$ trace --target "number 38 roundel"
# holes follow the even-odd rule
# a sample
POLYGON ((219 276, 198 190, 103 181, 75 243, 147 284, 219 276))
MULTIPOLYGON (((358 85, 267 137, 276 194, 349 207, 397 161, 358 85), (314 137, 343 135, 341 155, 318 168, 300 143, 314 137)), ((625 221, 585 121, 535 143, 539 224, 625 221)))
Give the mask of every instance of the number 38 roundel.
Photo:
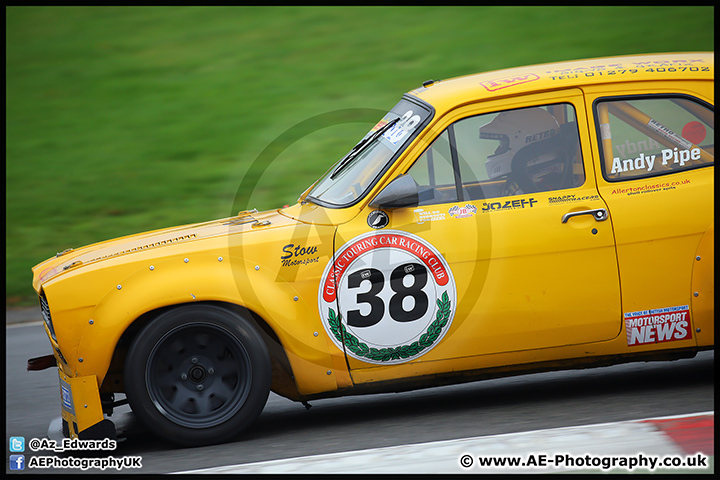
POLYGON ((431 245, 417 236, 402 231, 384 230, 380 232, 370 232, 354 238, 337 251, 334 258, 325 268, 319 289, 319 308, 325 329, 336 345, 350 356, 364 362, 376 364, 395 364, 411 361, 428 352, 438 344, 449 329, 456 309, 456 287, 449 265, 439 252, 431 245))

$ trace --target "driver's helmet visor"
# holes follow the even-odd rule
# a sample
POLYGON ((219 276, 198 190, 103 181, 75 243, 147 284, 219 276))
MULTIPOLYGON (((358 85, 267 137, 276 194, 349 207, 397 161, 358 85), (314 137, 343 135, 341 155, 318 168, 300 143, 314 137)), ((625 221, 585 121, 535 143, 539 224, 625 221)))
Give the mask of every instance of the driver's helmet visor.
POLYGON ((510 140, 508 135, 499 133, 489 132, 485 132, 481 130, 479 133, 479 139, 498 140, 499 144, 492 156, 497 156, 509 151, 510 147, 510 140))

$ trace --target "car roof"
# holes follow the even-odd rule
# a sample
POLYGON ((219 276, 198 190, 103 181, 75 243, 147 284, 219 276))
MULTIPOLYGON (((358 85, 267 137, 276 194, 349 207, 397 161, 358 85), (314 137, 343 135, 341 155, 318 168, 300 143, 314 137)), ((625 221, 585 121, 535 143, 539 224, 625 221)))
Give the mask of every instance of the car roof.
POLYGON ((680 53, 646 54, 642 55, 606 57, 526 66, 493 71, 438 81, 408 92, 434 106, 437 110, 444 111, 463 103, 499 98, 505 96, 607 83, 617 83, 652 80, 657 81, 678 80, 714 80, 714 52, 685 52, 680 53))

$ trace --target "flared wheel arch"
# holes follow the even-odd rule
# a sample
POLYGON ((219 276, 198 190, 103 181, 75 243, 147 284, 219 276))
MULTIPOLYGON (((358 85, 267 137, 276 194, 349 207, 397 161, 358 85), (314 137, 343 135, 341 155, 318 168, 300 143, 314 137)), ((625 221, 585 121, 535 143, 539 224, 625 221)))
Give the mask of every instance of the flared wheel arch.
POLYGON ((283 346, 276 334, 263 318, 251 310, 236 304, 221 302, 208 301, 206 302, 193 302, 173 305, 159 308, 145 313, 136 318, 123 333, 115 347, 111 361, 106 375, 101 386, 101 392, 111 392, 120 393, 124 392, 123 375, 125 360, 129 347, 143 328, 159 316, 171 310, 191 305, 213 305, 237 314, 250 321, 263 340, 270 355, 272 370, 272 379, 271 390, 276 393, 292 400, 304 400, 297 390, 291 367, 283 346))

